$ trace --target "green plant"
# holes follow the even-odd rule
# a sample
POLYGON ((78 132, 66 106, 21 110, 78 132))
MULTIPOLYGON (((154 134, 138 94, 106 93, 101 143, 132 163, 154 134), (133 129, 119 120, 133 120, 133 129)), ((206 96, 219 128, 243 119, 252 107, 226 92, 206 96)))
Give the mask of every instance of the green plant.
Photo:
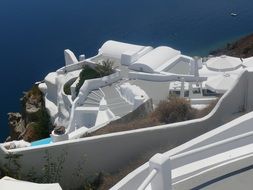
POLYGON ((78 95, 80 89, 85 81, 86 80, 90 79, 99 78, 100 76, 100 74, 94 69, 87 65, 86 64, 80 73, 79 76, 79 82, 77 83, 75 91, 76 91, 76 95, 78 95))
POLYGON ((108 59, 107 60, 103 60, 100 65, 99 63, 95 68, 95 70, 99 73, 101 77, 109 75, 113 73, 114 72, 113 68, 114 62, 112 60, 108 59))
POLYGON ((101 63, 96 65, 95 68, 91 68, 90 66, 86 65, 84 67, 80 73, 79 76, 79 82, 77 83, 75 91, 76 91, 76 97, 78 94, 80 89, 85 81, 86 80, 91 79, 98 78, 112 74, 114 72, 113 67, 114 62, 110 60, 103 60, 101 63))
POLYGON ((73 83, 75 82, 76 78, 72 79, 74 80, 71 80, 64 84, 64 85, 63 89, 65 94, 67 95, 71 95, 71 88, 70 88, 73 83))

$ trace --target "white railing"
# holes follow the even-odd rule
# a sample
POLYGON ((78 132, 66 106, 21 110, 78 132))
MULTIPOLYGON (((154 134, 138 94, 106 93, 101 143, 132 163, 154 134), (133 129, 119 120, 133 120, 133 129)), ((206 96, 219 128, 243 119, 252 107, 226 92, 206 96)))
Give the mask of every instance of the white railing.
POLYGON ((151 182, 158 172, 156 169, 153 169, 149 174, 147 177, 139 187, 137 190, 145 190, 147 187, 151 182))
POLYGON ((88 65, 93 68, 95 67, 95 63, 91 61, 87 60, 83 60, 85 61, 79 61, 81 62, 70 64, 72 65, 67 65, 61 68, 56 71, 58 74, 62 74, 67 72, 71 72, 73 71, 82 69, 85 65, 88 65))
POLYGON ((182 77, 183 78, 185 79, 185 82, 191 82, 200 81, 198 82, 206 81, 207 79, 207 77, 197 77, 192 75, 176 74, 163 72, 157 73, 148 73, 138 72, 130 71, 128 75, 129 79, 137 79, 151 81, 163 82, 172 81, 180 81, 182 77))
MULTIPOLYGON (((188 164, 219 154, 253 143, 253 132, 250 132, 230 138, 208 145, 175 155, 169 157, 162 154, 157 154, 152 157, 149 162, 149 167, 150 173, 142 183, 137 190, 145 190, 150 183, 153 190, 172 190, 172 180, 171 173, 173 169, 180 167, 184 165, 188 164)), ((209 167, 203 167, 203 170, 207 170, 207 169, 223 162, 231 161, 234 157, 229 157, 224 161, 217 160, 216 163, 210 163, 209 167)), ((186 176, 189 177, 191 176, 186 176)))

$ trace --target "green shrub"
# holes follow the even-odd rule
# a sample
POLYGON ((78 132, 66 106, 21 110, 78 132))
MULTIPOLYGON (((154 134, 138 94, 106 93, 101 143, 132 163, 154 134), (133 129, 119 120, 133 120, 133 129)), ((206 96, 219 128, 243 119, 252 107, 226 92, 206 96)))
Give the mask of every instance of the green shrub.
POLYGON ((75 82, 76 78, 72 80, 71 80, 66 83, 65 84, 63 89, 65 94, 67 95, 71 95, 71 88, 70 88, 73 83, 75 82))
POLYGON ((87 65, 86 64, 80 73, 79 76, 79 82, 77 83, 75 91, 76 91, 76 95, 78 95, 80 89, 85 81, 85 80, 97 78, 100 78, 100 74, 94 69, 87 65))
POLYGON ((76 87, 75 92, 76 90, 76 95, 78 95, 80 89, 85 81, 86 80, 91 79, 98 78, 110 75, 111 74, 114 72, 113 69, 113 61, 109 60, 103 60, 101 64, 97 64, 95 68, 94 69, 87 65, 86 64, 80 73, 79 76, 79 81, 76 87))

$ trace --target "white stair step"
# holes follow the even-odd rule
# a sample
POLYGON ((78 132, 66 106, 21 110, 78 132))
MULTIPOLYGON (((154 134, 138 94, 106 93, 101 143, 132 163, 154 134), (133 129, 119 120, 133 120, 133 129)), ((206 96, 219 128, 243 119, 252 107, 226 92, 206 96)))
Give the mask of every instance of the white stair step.
POLYGON ((99 99, 92 97, 89 95, 86 100, 97 102, 99 103, 101 99, 99 99))

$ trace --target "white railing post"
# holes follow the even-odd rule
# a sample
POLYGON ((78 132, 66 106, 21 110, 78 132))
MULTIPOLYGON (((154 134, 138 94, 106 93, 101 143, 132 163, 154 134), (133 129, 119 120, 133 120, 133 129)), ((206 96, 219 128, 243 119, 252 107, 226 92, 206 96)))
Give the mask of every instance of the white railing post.
POLYGON ((152 190, 172 190, 172 186, 171 171, 171 167, 170 158, 166 157, 162 154, 156 154, 150 159, 149 164, 150 171, 153 171, 151 170, 156 169, 158 173, 156 175, 152 181, 151 180, 151 184, 152 190))

